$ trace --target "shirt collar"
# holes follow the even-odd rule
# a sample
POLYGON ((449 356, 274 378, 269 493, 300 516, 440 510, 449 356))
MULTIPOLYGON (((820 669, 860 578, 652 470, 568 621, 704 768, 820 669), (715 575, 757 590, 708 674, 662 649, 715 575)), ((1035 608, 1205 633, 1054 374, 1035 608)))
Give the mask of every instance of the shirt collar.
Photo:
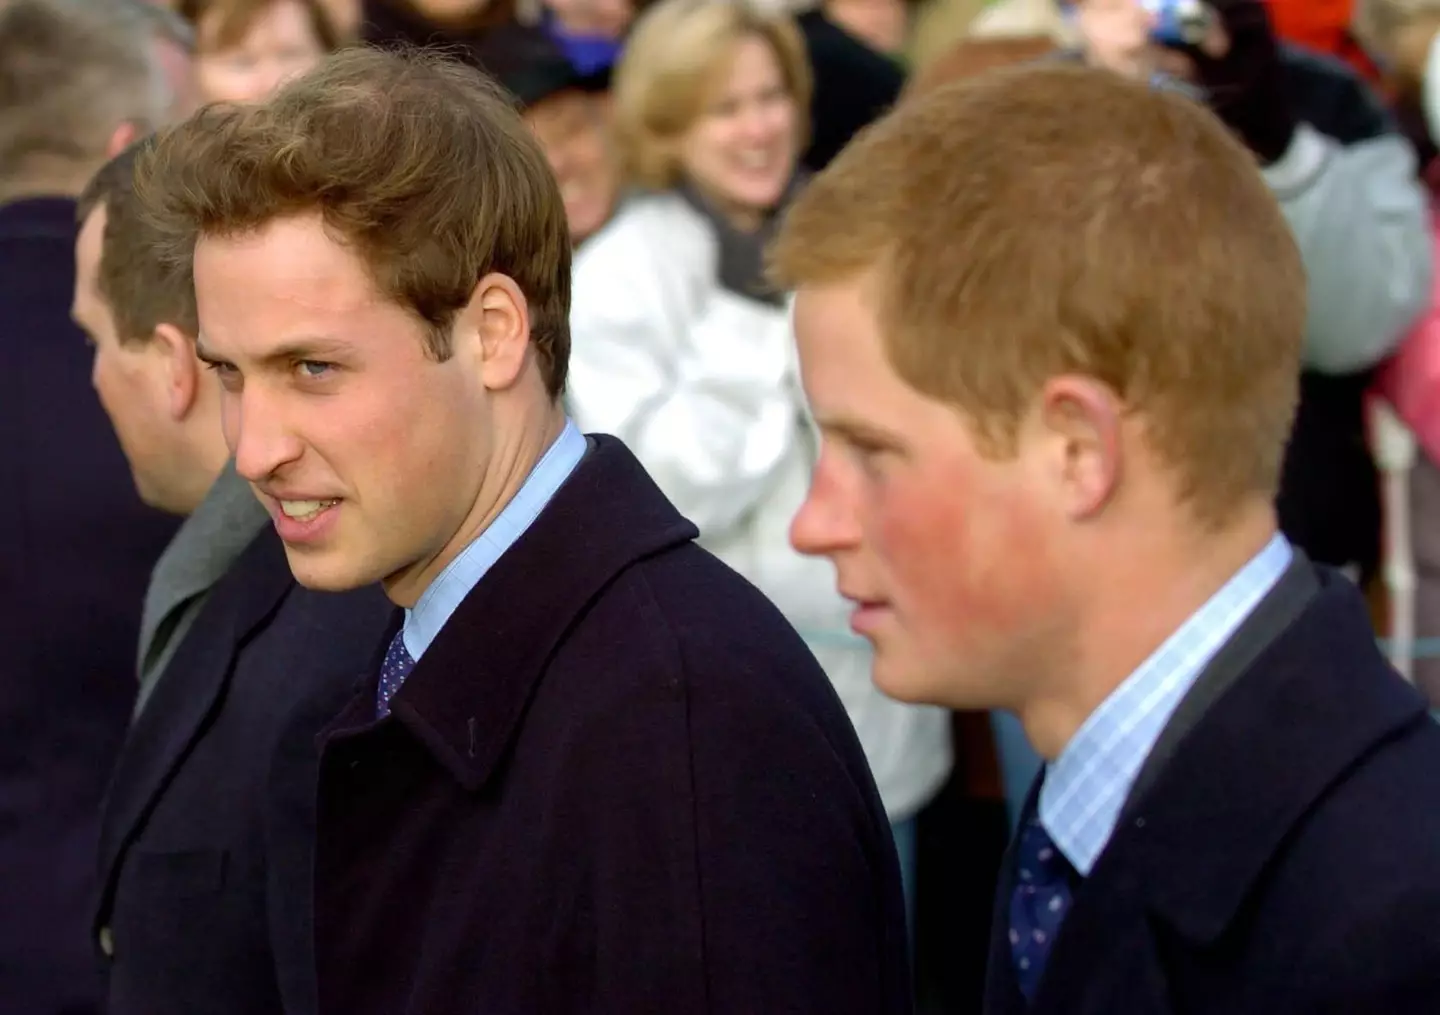
POLYGON ((1046 773, 1039 800, 1039 819, 1052 840, 1081 875, 1088 875, 1111 836, 1136 777, 1176 708, 1210 661, 1282 576, 1294 553, 1284 536, 1278 534, 1187 620, 1091 713, 1046 773))
POLYGON ((587 440, 568 418, 562 433, 545 453, 515 495, 496 518, 443 570, 422 594, 414 607, 406 611, 403 630, 404 645, 417 662, 458 606, 503 554, 529 527, 576 467, 587 450, 587 440))

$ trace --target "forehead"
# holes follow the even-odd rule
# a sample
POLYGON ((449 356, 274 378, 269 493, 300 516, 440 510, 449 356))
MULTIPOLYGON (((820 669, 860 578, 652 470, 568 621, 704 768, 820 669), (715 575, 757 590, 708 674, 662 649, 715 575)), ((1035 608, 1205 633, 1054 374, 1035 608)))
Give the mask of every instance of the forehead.
POLYGON ((404 310, 379 295, 363 262, 350 249, 330 236, 318 215, 274 220, 258 229, 238 235, 204 236, 197 242, 193 260, 195 291, 202 333, 208 349, 224 346, 228 353, 286 341, 296 334, 365 333, 390 321, 408 321, 404 310))
POLYGON ((796 293, 793 316, 803 384, 814 415, 824 429, 843 429, 863 425, 878 425, 893 433, 918 434, 950 430, 958 420, 951 408, 916 390, 896 371, 888 355, 869 280, 863 279, 821 286, 802 286, 796 293))
POLYGON ((725 67, 728 72, 724 84, 731 88, 738 88, 764 81, 768 82, 782 75, 779 56, 769 39, 757 32, 747 32, 736 39, 732 45, 730 61, 725 67))
POLYGON ((794 327, 803 371, 807 382, 814 380, 829 389, 843 390, 864 388, 885 380, 898 381, 884 353, 882 336, 868 287, 862 280, 801 287, 796 292, 793 310, 794 327))
POLYGON ((524 112, 524 118, 538 132, 557 125, 574 126, 590 120, 594 102, 591 97, 575 89, 566 89, 545 98, 531 106, 524 112))

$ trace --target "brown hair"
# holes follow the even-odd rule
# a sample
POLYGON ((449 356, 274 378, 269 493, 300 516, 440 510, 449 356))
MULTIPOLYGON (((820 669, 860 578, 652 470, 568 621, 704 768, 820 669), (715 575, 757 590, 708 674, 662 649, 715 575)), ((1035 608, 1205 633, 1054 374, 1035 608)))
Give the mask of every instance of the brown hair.
POLYGON ((1088 374, 1109 386, 1144 423, 1149 446, 1176 474, 1180 493, 1206 525, 1221 525, 1245 495, 1273 494, 1295 405, 1306 308, 1305 275, 1294 239, 1254 160, 1211 113, 1185 98, 1086 67, 1045 64, 999 70, 918 96, 866 130, 803 192, 789 213, 771 256, 774 275, 786 287, 846 281, 875 270, 878 318, 894 368, 917 392, 954 405, 974 424, 987 454, 1011 454, 1018 425, 1045 379, 1067 372, 1088 374))
POLYGON ((564 389, 569 354, 570 244, 563 201, 540 147, 502 90, 479 72, 437 54, 358 48, 340 50, 311 72, 285 85, 264 105, 249 107, 209 107, 162 135, 137 166, 136 186, 162 242, 164 256, 189 276, 197 238, 243 234, 284 216, 314 212, 364 260, 380 292, 411 311, 428 326, 427 348, 439 360, 450 356, 450 329, 481 277, 494 271, 512 277, 529 302, 533 346, 551 395, 564 389))
POLYGON ((106 216, 97 281, 99 291, 109 309, 121 343, 149 341, 158 325, 169 322, 193 338, 198 330, 193 289, 185 277, 160 259, 157 238, 144 216, 134 186, 134 171, 139 158, 154 142, 149 137, 130 146, 104 165, 89 182, 79 198, 76 215, 82 224, 96 208, 105 208, 106 216))
POLYGON ((792 18, 782 13, 767 12, 743 0, 661 0, 637 18, 613 79, 612 123, 623 174, 628 182, 659 191, 679 184, 683 172, 673 142, 703 114, 712 89, 739 42, 749 36, 761 37, 773 50, 797 110, 796 120, 801 144, 808 126, 812 80, 803 40, 792 18))
MULTIPOLYGON (((240 44, 257 19, 280 0, 179 0, 176 10, 194 26, 199 49, 208 52, 221 51, 240 44), (213 17, 213 28, 203 23, 213 17)), ((296 0, 305 11, 316 39, 325 52, 334 51, 340 44, 339 33, 326 9, 316 0, 296 0)))

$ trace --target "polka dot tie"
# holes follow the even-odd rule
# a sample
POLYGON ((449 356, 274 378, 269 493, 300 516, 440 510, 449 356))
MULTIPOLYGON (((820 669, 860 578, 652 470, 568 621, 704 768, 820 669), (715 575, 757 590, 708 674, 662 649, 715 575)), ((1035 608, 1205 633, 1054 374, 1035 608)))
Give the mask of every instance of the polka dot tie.
POLYGON ((386 717, 390 710, 390 701, 413 669, 416 663, 403 642, 403 629, 395 635, 390 644, 383 663, 377 694, 376 710, 378 719, 386 717))
POLYGON ((1072 902, 1072 886, 1077 878, 1075 870, 1058 850, 1038 819, 1034 816, 1022 831, 1018 847, 1015 885, 1011 900, 1009 938, 1018 984, 1027 1001, 1033 1001, 1053 942, 1072 902))

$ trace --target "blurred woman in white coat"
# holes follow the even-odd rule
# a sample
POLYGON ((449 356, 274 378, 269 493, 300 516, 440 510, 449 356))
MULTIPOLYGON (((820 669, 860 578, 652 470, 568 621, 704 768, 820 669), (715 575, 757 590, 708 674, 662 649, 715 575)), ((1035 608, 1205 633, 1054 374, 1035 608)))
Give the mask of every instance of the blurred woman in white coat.
POLYGON ((788 543, 788 523, 803 499, 818 448, 799 385, 784 293, 772 292, 762 277, 763 248, 798 181, 796 168, 807 130, 810 78, 803 42, 790 18, 730 0, 662 0, 638 20, 614 77, 613 112, 617 145, 633 195, 577 255, 574 267, 570 408, 583 429, 617 434, 634 451, 674 503, 701 530, 701 542, 765 592, 807 640, 839 692, 859 735, 893 824, 908 892, 913 890, 914 816, 945 782, 953 762, 948 715, 936 709, 901 704, 881 696, 870 681, 870 649, 848 630, 849 605, 837 594, 829 563, 798 555, 788 543))

